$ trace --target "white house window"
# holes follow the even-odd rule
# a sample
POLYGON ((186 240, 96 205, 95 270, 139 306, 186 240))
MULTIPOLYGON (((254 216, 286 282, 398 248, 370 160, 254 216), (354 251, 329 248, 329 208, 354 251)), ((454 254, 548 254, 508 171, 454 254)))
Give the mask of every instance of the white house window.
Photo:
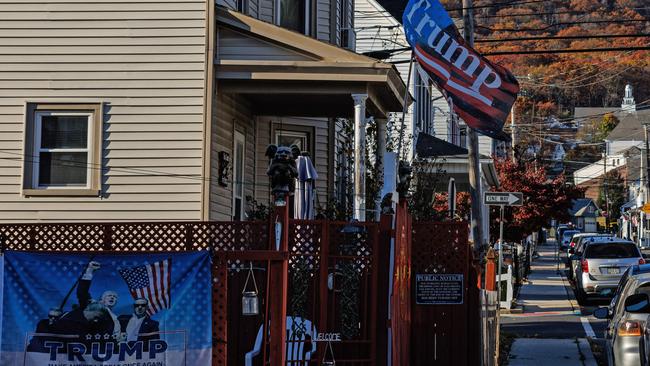
POLYGON ((240 221, 244 219, 244 190, 245 146, 245 138, 243 134, 235 130, 233 152, 234 152, 233 161, 233 185, 232 183, 233 191, 233 203, 232 208, 233 212, 232 215, 234 221, 240 221))
POLYGON ((25 152, 29 158, 25 160, 23 191, 24 195, 98 195, 101 185, 101 140, 102 136, 100 104, 85 105, 55 104, 50 105, 29 103, 27 108, 25 152))
POLYGON ((34 188, 69 187, 88 187, 91 166, 89 162, 89 127, 92 122, 92 114, 88 113, 53 112, 36 112, 35 144, 33 183, 34 188))

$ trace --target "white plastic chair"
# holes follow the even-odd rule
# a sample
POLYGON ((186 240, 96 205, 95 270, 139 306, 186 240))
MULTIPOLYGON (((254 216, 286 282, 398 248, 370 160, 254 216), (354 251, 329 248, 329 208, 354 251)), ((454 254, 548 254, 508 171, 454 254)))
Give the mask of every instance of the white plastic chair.
MULTIPOLYGON (((311 321, 303 319, 299 317, 294 317, 288 316, 286 321, 287 341, 286 350, 287 364, 294 366, 308 366, 312 355, 316 352, 316 342, 312 341, 316 338, 317 331, 311 321), (304 326, 304 334, 293 334, 294 324, 299 328, 304 326), (310 351, 305 351, 305 344, 308 336, 312 339, 310 351)), ((253 366, 253 358, 261 352, 263 337, 263 327, 260 325, 256 338, 253 350, 245 354, 245 366, 253 366)))

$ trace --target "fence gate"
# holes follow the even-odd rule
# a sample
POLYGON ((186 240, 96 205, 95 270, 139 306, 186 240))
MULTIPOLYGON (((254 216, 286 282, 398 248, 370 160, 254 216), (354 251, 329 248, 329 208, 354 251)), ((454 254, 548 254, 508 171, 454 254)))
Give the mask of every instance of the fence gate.
MULTIPOLYGON (((307 320, 314 326, 316 333, 323 333, 341 339, 331 343, 333 353, 337 365, 374 365, 377 354, 376 346, 377 306, 377 281, 379 267, 376 260, 378 251, 378 223, 357 223, 353 226, 344 222, 291 220, 289 226, 289 291, 287 316, 307 320)), ((310 360, 309 365, 320 365, 323 359, 327 343, 323 342, 315 342, 316 352, 310 360)), ((296 334, 300 329, 288 329, 289 335, 296 334)), ((296 340, 289 339, 288 344, 297 344, 296 340)), ((325 359, 330 360, 329 350, 325 359)), ((293 355, 295 361, 299 355, 293 355)), ((294 363, 301 366, 306 363, 294 363)))
POLYGON ((411 275, 412 279, 411 346, 411 366, 452 365, 472 365, 477 364, 479 350, 478 345, 478 319, 479 315, 477 277, 472 265, 471 251, 468 242, 468 227, 466 222, 441 223, 437 222, 414 222, 412 236, 411 275))

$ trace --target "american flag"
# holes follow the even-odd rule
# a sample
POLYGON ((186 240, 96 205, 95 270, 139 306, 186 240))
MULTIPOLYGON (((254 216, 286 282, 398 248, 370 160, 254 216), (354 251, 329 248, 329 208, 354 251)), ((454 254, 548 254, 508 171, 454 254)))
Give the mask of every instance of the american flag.
POLYGON ((125 281, 134 299, 141 298, 147 299, 149 304, 147 311, 148 315, 153 315, 163 309, 169 309, 171 305, 170 293, 171 281, 171 257, 162 261, 153 263, 119 270, 119 272, 125 281))

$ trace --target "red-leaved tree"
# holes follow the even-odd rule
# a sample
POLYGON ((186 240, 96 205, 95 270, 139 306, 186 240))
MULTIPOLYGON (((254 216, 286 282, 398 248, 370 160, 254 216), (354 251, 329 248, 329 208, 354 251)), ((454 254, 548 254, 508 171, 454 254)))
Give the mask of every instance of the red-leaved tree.
MULTIPOLYGON (((567 184, 566 177, 562 174, 553 179, 548 179, 544 167, 535 168, 532 163, 514 162, 509 159, 495 159, 495 167, 498 173, 501 191, 510 192, 522 192, 524 196, 524 205, 516 207, 507 207, 504 216, 504 239, 508 241, 517 241, 549 224, 550 220, 568 221, 570 217, 568 211, 574 199, 583 197, 584 190, 575 186, 567 184)), ((492 220, 493 224, 491 231, 494 240, 499 237, 499 220, 492 220)), ((498 209, 493 208, 491 217, 499 217, 498 209)))

